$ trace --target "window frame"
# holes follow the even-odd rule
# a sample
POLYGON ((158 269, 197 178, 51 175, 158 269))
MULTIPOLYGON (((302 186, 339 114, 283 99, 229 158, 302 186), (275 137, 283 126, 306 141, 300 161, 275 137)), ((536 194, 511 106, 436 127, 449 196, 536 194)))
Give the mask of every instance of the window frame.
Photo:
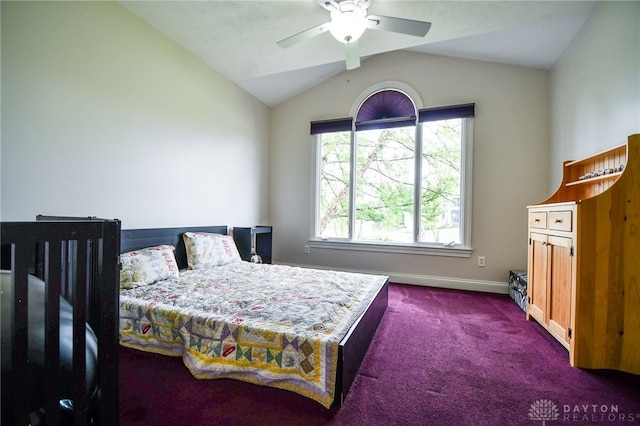
MULTIPOLYGON (((460 214, 461 242, 454 245, 444 243, 420 242, 418 238, 420 215, 414 214, 413 243, 354 241, 352 235, 355 217, 355 191, 356 133, 354 119, 350 123, 350 130, 345 129, 345 120, 340 118, 342 129, 337 131, 350 131, 350 153, 349 226, 349 238, 337 238, 325 239, 317 237, 320 217, 320 210, 321 138, 323 134, 332 133, 336 131, 312 131, 313 143, 311 173, 311 220, 309 246, 315 248, 377 252, 457 257, 471 257, 472 252, 471 243, 471 218, 473 147, 473 115, 465 117, 456 117, 462 119, 461 184, 460 214)), ((433 120, 420 120, 416 117, 415 180, 414 212, 420 211, 421 205, 416 208, 416 201, 420 205, 422 144, 422 121, 435 121, 433 120)), ((404 87, 399 88, 395 85, 384 84, 383 89, 379 84, 364 92, 355 103, 352 116, 356 116, 358 107, 374 93, 384 89, 402 91, 416 104, 417 109, 421 101, 415 92, 404 87)), ((454 110, 457 106, 451 106, 419 111, 433 112, 454 110)), ((464 104, 463 107, 474 104, 464 104)))

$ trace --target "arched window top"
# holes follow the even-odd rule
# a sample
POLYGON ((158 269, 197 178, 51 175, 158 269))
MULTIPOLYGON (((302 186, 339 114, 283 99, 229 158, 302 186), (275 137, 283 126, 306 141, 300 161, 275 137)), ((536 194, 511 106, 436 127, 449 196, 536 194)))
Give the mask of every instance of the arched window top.
POLYGON ((311 135, 343 131, 381 129, 399 127, 412 126, 418 123, 456 118, 475 117, 475 104, 471 103, 447 106, 442 106, 423 108, 420 96, 414 89, 404 83, 395 81, 384 81, 364 90, 352 105, 350 117, 323 120, 311 122, 310 131, 311 135))
POLYGON ((368 97, 361 105, 356 116, 356 122, 367 122, 377 120, 384 120, 398 118, 416 117, 416 109, 412 100, 404 93, 394 89, 385 89, 377 92, 368 97))
POLYGON ((362 102, 357 112, 355 124, 357 130, 361 130, 385 128, 400 127, 415 124, 417 112, 415 104, 409 96, 400 90, 392 89, 383 89, 372 94, 362 102))

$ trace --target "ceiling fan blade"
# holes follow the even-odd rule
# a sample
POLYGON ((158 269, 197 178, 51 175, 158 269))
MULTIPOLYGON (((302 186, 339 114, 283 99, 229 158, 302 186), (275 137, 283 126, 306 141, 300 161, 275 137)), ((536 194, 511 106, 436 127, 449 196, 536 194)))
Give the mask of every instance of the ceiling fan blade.
POLYGON ((317 3, 324 8, 330 11, 336 10, 340 8, 339 7, 338 3, 334 0, 316 0, 317 3))
POLYGON ((330 27, 330 23, 324 23, 317 26, 308 29, 294 35, 286 38, 277 42, 277 45, 283 48, 286 48, 321 34, 328 31, 330 27))
POLYGON ((413 20, 401 18, 376 15, 367 15, 367 27, 371 29, 393 32, 422 37, 426 35, 431 26, 431 22, 413 20))
POLYGON ((349 70, 354 69, 360 67, 360 59, 358 45, 357 41, 352 41, 354 42, 344 43, 345 47, 346 69, 349 70))

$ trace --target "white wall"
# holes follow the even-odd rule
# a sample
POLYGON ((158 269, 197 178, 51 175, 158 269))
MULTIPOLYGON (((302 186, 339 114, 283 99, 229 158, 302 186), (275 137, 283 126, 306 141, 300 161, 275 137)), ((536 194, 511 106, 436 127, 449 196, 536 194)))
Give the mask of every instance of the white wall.
POLYGON ((262 223, 273 223, 275 261, 389 273, 396 281, 477 288, 507 280, 508 269, 526 269, 526 206, 546 198, 559 182, 560 162, 622 143, 628 134, 640 131, 640 4, 636 2, 605 2, 599 5, 552 72, 407 52, 395 52, 369 58, 360 68, 339 75, 271 110, 114 2, 2 2, 1 220, 32 220, 37 213, 121 218, 125 228, 215 224, 245 226, 262 223), (411 85, 420 95, 425 107, 476 102, 472 259, 314 249, 308 256, 302 250, 309 237, 310 219, 311 153, 310 120, 348 116, 354 101, 367 87, 391 79, 411 85), (486 256, 487 267, 477 268, 476 255, 486 256))
POLYGON ((268 144, 269 112, 268 108, 115 2, 2 2, 2 64, 1 219, 7 221, 33 221, 36 214, 95 216, 122 219, 124 228, 219 224, 245 226, 268 221, 268 144))
POLYGON ((603 2, 598 5, 579 33, 553 69, 551 75, 551 106, 552 116, 551 139, 551 170, 550 191, 559 185, 562 175, 562 164, 563 160, 578 159, 626 142, 628 135, 640 132, 640 1, 628 2, 603 2))
POLYGON ((394 52, 373 57, 363 62, 361 68, 343 73, 273 108, 271 122, 271 215, 274 227, 274 256, 276 261, 301 264, 389 273, 395 281, 451 286, 458 286, 462 280, 474 288, 484 288, 483 284, 507 283, 509 269, 526 269, 527 231, 526 207, 547 197, 549 122, 549 71, 409 52, 394 52), (310 206, 312 138, 309 134, 309 121, 349 116, 354 101, 369 86, 388 80, 400 81, 413 87, 421 97, 424 107, 441 106, 475 102, 473 188, 472 258, 454 258, 437 256, 376 253, 312 248, 311 254, 303 254, 303 248, 310 235, 310 206), (481 269, 477 266, 477 255, 485 256, 487 266, 481 269))

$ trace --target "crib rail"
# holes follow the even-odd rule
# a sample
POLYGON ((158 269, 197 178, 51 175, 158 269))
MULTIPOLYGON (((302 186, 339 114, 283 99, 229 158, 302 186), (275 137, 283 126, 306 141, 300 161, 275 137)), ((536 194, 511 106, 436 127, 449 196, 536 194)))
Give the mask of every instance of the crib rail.
POLYGON ((47 391, 43 407, 47 425, 76 424, 118 425, 118 297, 120 234, 120 221, 89 218, 82 220, 58 220, 39 217, 37 222, 1 222, 1 236, 3 267, 11 270, 10 326, 11 330, 10 372, 5 376, 3 371, 1 424, 26 425, 34 423, 33 411, 28 406, 30 388, 20 379, 26 377, 29 368, 33 368, 28 359, 28 283, 30 274, 39 276, 45 283, 44 342, 44 381, 47 391), (73 307, 73 410, 65 412, 60 403, 60 350, 59 346, 60 300, 61 294, 73 307), (97 335, 98 353, 96 376, 97 392, 91 407, 87 406, 85 335, 87 322, 97 335))

